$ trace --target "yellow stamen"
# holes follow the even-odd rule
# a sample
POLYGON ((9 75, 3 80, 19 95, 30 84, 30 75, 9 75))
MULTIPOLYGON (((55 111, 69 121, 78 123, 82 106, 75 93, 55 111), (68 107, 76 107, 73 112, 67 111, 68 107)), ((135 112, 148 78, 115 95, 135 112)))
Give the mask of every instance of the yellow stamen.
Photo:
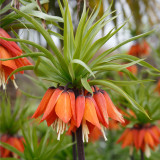
POLYGON ((12 79, 15 89, 18 89, 18 87, 14 79, 13 81, 12 79))
POLYGON ((86 124, 85 120, 83 120, 82 127, 82 136, 83 142, 88 142, 88 138, 89 132, 88 126, 86 124))
POLYGON ((0 87, 3 86, 4 91, 6 89, 5 78, 5 74, 3 70, 0 70, 0 87))
POLYGON ((105 141, 107 141, 108 140, 105 134, 105 127, 104 129, 103 125, 101 125, 101 131, 103 135, 105 141))
POLYGON ((145 154, 147 158, 149 158, 151 154, 150 149, 147 143, 145 146, 145 154))
POLYGON ((58 137, 57 135, 57 140, 60 140, 61 133, 62 135, 66 129, 67 131, 67 124, 62 121, 62 120, 58 118, 59 119, 56 119, 52 125, 52 128, 57 131, 58 137))

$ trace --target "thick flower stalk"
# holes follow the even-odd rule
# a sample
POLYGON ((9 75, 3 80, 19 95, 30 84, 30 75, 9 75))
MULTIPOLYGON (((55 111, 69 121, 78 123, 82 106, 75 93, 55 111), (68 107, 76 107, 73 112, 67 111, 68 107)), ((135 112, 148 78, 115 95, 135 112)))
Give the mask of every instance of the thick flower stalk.
POLYGON ((57 131, 58 136, 58 140, 60 139, 60 135, 64 133, 64 131, 68 131, 68 133, 75 132, 81 125, 82 127, 82 133, 83 141, 84 141, 88 142, 89 136, 95 128, 97 128, 101 131, 103 135, 105 140, 107 140, 104 129, 108 127, 109 123, 109 117, 122 123, 124 123, 124 120, 121 114, 114 105, 109 96, 104 90, 99 89, 96 87, 93 88, 93 97, 89 92, 84 95, 83 91, 79 90, 69 89, 71 88, 62 87, 56 88, 52 87, 47 90, 41 102, 36 111, 32 117, 32 118, 36 118, 43 114, 43 118, 42 116, 41 122, 45 120, 47 120, 46 121, 49 127, 51 125, 53 129, 57 131))
MULTIPOLYGON (((0 86, 2 85, 4 90, 6 87, 6 83, 7 79, 12 72, 17 69, 23 66, 33 65, 27 60, 29 59, 26 58, 20 58, 18 59, 3 61, 0 60, 0 86)), ((0 39, 0 59, 9 59, 13 57, 20 56, 22 55, 22 51, 15 42, 11 41, 7 41, 2 39, 0 39)), ((1 28, 0 29, 0 37, 11 38, 6 31, 1 28)), ((12 75, 10 78, 13 82, 16 88, 17 88, 17 86, 14 80, 15 80, 15 75, 12 75)), ((23 71, 19 72, 23 74, 25 72, 23 71)))
MULTIPOLYGON (((24 150, 24 146, 23 143, 25 142, 23 137, 15 137, 6 135, 2 135, 0 139, 0 141, 8 144, 15 148, 21 152, 25 151, 24 150)), ((0 147, 0 157, 4 158, 9 157, 19 158, 18 157, 18 155, 17 154, 12 152, 7 149, 6 149, 1 146, 0 147)))
POLYGON ((136 150, 141 150, 144 154, 145 152, 146 157, 150 157, 151 153, 150 154, 150 149, 155 150, 158 145, 159 143, 160 145, 160 130, 157 126, 149 124, 144 124, 146 125, 136 125, 132 128, 128 128, 126 129, 118 140, 117 143, 123 142, 122 143, 122 148, 129 146, 132 152, 134 146, 135 149, 136 147, 136 150))

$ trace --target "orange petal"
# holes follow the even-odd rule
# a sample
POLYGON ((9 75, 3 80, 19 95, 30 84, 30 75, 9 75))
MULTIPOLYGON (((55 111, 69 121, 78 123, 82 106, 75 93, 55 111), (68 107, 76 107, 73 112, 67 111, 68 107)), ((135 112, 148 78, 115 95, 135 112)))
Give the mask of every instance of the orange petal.
POLYGON ((119 122, 112 119, 110 119, 109 122, 109 129, 112 130, 116 130, 120 129, 120 127, 119 122))
POLYGON ((102 92, 106 100, 107 108, 108 116, 115 120, 120 121, 118 122, 124 123, 125 122, 122 116, 122 115, 117 109, 114 105, 109 96, 104 90, 103 92, 102 92))
POLYGON ((74 121, 76 121, 76 114, 75 101, 75 95, 73 91, 71 90, 69 90, 68 93, 70 97, 71 104, 71 108, 74 121))
POLYGON ((53 111, 58 99, 63 91, 64 90, 62 90, 58 88, 54 91, 54 92, 50 98, 46 108, 43 116, 41 120, 41 122, 44 121, 48 116, 49 118, 50 113, 52 113, 52 111, 53 111))
POLYGON ((149 145, 153 150, 154 147, 154 143, 153 139, 151 135, 147 130, 145 133, 144 139, 145 143, 149 145))
MULTIPOLYGON (((11 68, 4 66, 3 65, 3 70, 5 74, 5 82, 9 76, 14 70, 11 68)), ((10 78, 11 80, 15 79, 13 74, 10 78)))
POLYGON ((93 142, 97 141, 102 135, 102 133, 100 129, 96 127, 93 127, 95 128, 91 131, 93 132, 90 132, 89 136, 89 140, 93 142))
POLYGON ((67 91, 63 91, 58 100, 55 107, 55 111, 57 115, 64 123, 68 123, 72 116, 71 105, 70 97, 67 91))
POLYGON ((83 115, 84 115, 85 103, 85 97, 82 95, 78 95, 80 96, 77 96, 76 100, 75 104, 76 102, 76 117, 77 127, 79 127, 82 121, 83 115))
MULTIPOLYGON (((13 48, 14 48, 20 53, 22 53, 22 51, 17 44, 13 41, 7 41, 12 47, 13 48)), ((3 37, 7 38, 11 38, 11 37, 4 29, 0 28, 0 36, 3 37)), ((2 41, 6 41, 6 40, 1 39, 2 41)), ((1 44, 1 43, 0 42, 0 44, 1 44)))
POLYGON ((133 129, 132 132, 133 134, 134 144, 137 150, 138 148, 139 150, 138 139, 139 131, 137 129, 133 129))
POLYGON ((151 130, 153 129, 149 129, 148 131, 151 135, 154 141, 155 145, 158 145, 160 141, 159 142, 159 137, 155 136, 157 135, 151 130))
POLYGON ((96 103, 92 96, 89 97, 90 99, 93 103, 96 110, 97 115, 100 122, 102 124, 103 124, 107 129, 108 125, 105 121, 100 112, 99 108, 96 103))
POLYGON ((126 135, 129 133, 130 129, 127 128, 123 133, 119 139, 118 138, 117 143, 119 143, 124 140, 125 137, 126 139, 126 135))
MULTIPOLYGON (((10 151, 0 146, 0 156, 3 157, 8 157, 10 155, 10 151)), ((7 135, 3 135, 0 139, 1 142, 4 142, 10 144, 8 143, 9 137, 7 135)))
POLYGON ((158 138, 159 136, 160 138, 160 129, 156 126, 154 126, 153 125, 152 130, 158 138))
POLYGON ((4 157, 9 157, 9 156, 11 152, 12 151, 10 151, 6 149, 5 148, 1 156, 4 157))
POLYGON ((123 148, 132 144, 133 144, 133 137, 132 130, 130 130, 127 135, 124 139, 124 140, 122 144, 122 148, 123 148))
POLYGON ((68 135, 71 135, 72 132, 76 132, 77 127, 76 126, 76 122, 72 119, 71 118, 71 123, 69 128, 67 132, 68 135))
MULTIPOLYGON (((1 61, 1 65, 11 68, 14 70, 18 68, 17 67, 14 61, 15 60, 8 60, 6 61, 1 61)), ((11 58, 11 55, 10 54, 4 47, 0 46, 0 58, 5 59, 11 58)))
POLYGON ((57 119, 57 116, 54 109, 52 112, 46 119, 48 127, 57 119))
POLYGON ((139 131, 138 142, 138 148, 141 148, 142 144, 144 141, 144 136, 146 131, 144 130, 146 129, 142 129, 139 131))
POLYGON ((137 74, 137 70, 138 70, 136 65, 132 65, 132 66, 125 68, 127 69, 132 73, 135 75, 137 74))
POLYGON ((24 148, 21 142, 18 138, 14 138, 13 141, 13 147, 14 147, 21 152, 23 152, 24 148))
POLYGON ((101 129, 101 128, 97 115, 94 104, 90 98, 88 97, 86 97, 85 100, 85 106, 84 115, 84 119, 88 121, 92 124, 96 126, 100 129, 101 129))
POLYGON ((107 108, 106 101, 102 93, 100 92, 95 92, 93 96, 94 99, 97 105, 104 120, 108 125, 108 117, 107 108))
POLYGON ((37 109, 33 115, 32 118, 36 118, 44 113, 45 110, 50 98, 53 93, 55 89, 51 87, 51 88, 48 89, 42 99, 37 109))

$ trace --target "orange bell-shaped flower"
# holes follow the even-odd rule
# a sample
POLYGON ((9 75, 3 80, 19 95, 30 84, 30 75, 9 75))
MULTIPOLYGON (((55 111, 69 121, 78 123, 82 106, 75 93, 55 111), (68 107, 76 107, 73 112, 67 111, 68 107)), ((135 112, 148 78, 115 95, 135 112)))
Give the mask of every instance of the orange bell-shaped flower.
POLYGON ((160 80, 159 80, 155 89, 155 91, 159 93, 160 95, 160 80))
POLYGON ((150 47, 148 43, 144 40, 141 42, 137 42, 136 44, 132 45, 129 51, 128 52, 129 55, 136 56, 137 57, 141 57, 149 55, 150 51, 150 47))
POLYGON ((89 93, 85 91, 85 95, 80 91, 79 90, 75 90, 65 87, 60 87, 55 89, 54 87, 50 87, 46 92, 42 100, 37 109, 32 117, 32 118, 36 118, 43 114, 43 116, 40 122, 46 120, 48 126, 52 125, 53 129, 57 131, 58 136, 58 140, 60 139, 60 135, 64 133, 65 130, 69 132, 66 133, 71 134, 71 132, 75 132, 78 128, 82 126, 82 133, 83 141, 84 141, 88 142, 89 136, 92 135, 93 129, 97 128, 101 131, 103 135, 105 140, 107 140, 106 136, 105 135, 104 129, 108 127, 108 119, 109 117, 114 119, 122 123, 124 122, 124 120, 121 114, 116 108, 114 105, 106 92, 96 87, 92 87, 93 91, 94 91, 93 96, 89 93), (70 126, 69 128, 68 130, 68 126, 70 126))
POLYGON ((140 150, 144 152, 147 157, 151 156, 150 155, 150 147, 153 150, 157 147, 160 142, 160 130, 157 126, 149 124, 147 124, 142 126, 140 125, 136 125, 132 128, 127 128, 118 140, 117 143, 123 142, 122 143, 122 148, 127 147, 125 146, 130 146, 130 147, 134 146, 137 150, 140 150))
MULTIPOLYGON (((21 58, 17 59, 4 61, 0 61, 0 87, 2 84, 3 88, 4 90, 5 88, 5 84, 8 77, 13 71, 23 66, 32 65, 28 60, 27 58, 21 58)), ((22 51, 15 42, 3 40, 4 39, 0 39, 0 59, 8 59, 13 57, 20 56, 22 55, 22 51)), ((0 37, 11 38, 6 31, 1 28, 0 29, 0 37)), ((13 74, 11 77, 11 80, 13 80, 13 82, 16 88, 17 88, 17 86, 14 80, 15 78, 15 76, 13 74)), ((23 71, 19 72, 23 74, 23 71)))
MULTIPOLYGON (((24 138, 23 137, 19 137, 18 139, 18 137, 14 137, 6 135, 2 135, 2 138, 1 136, 0 141, 8 144, 15 148, 21 152, 25 151, 24 150, 24 147, 23 142, 25 142, 24 138)), ((9 157, 19 158, 18 157, 18 155, 12 152, 7 149, 4 148, 0 146, 0 157, 4 158, 9 157)))

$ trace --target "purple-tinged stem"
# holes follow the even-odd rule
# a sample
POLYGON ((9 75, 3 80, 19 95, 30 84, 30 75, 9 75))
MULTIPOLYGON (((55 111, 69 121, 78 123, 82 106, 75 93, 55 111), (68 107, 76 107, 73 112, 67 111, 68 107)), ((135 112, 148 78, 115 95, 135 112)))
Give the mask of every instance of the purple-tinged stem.
POLYGON ((75 133, 72 132, 72 142, 74 143, 72 147, 73 156, 73 160, 77 160, 76 146, 75 140, 76 142, 75 133))
POLYGON ((141 160, 145 160, 144 156, 144 152, 141 150, 140 149, 141 159, 141 160))
POLYGON ((82 126, 81 126, 77 129, 76 133, 77 143, 78 158, 78 160, 85 160, 84 146, 82 138, 82 126))

